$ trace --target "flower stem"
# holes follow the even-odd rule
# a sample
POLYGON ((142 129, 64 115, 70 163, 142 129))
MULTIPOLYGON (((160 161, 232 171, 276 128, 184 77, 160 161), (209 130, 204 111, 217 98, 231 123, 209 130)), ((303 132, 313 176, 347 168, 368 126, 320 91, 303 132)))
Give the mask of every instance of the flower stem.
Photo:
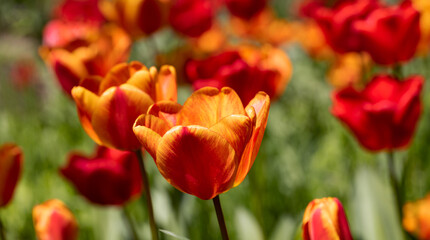
POLYGON ((152 240, 158 240, 158 229, 155 221, 154 216, 152 201, 150 190, 150 187, 148 178, 144 163, 144 160, 142 156, 142 150, 138 150, 135 152, 138 158, 141 172, 144 190, 144 191, 146 198, 146 206, 148 213, 151 232, 152 236, 152 240))
POLYGON ((393 75, 397 77, 400 80, 404 78, 402 70, 402 66, 400 64, 396 64, 395 66, 394 64, 392 71, 393 69, 393 75))
POLYGON ((139 240, 138 234, 137 232, 131 216, 126 206, 123 206, 122 208, 123 214, 124 216, 130 231, 131 238, 134 240, 139 240))
POLYGON ((2 221, 0 217, 0 240, 6 240, 5 229, 2 221))
POLYGON ((214 206, 216 211, 218 223, 221 231, 222 239, 225 240, 229 240, 227 229, 225 223, 221 205, 220 203, 219 196, 216 196, 213 200, 214 206))

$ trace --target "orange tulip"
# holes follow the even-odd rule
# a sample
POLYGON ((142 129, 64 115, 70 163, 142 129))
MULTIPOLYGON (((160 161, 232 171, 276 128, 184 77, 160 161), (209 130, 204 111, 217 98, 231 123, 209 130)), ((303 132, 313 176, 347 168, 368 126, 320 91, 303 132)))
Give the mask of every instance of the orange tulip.
POLYGON ((84 129, 93 140, 100 145, 112 148, 131 151, 139 149, 141 145, 135 136, 132 130, 133 124, 138 116, 147 112, 148 108, 157 101, 166 100, 176 101, 177 97, 176 86, 176 76, 175 69, 170 66, 163 66, 158 74, 156 67, 147 68, 139 62, 132 62, 129 64, 124 63, 119 64, 112 68, 105 78, 95 77, 90 77, 83 80, 79 86, 72 89, 72 95, 77 105, 79 117, 84 129))
POLYGON ((76 221, 73 215, 63 202, 56 199, 52 199, 34 207, 32 215, 33 215, 33 221, 36 235, 39 240, 73 240, 78 239, 78 226, 76 221))
POLYGON ((0 208, 8 204, 13 196, 15 188, 20 176, 22 170, 23 160, 23 156, 22 151, 17 145, 10 143, 6 143, 0 147, 0 208))
POLYGON ((336 88, 342 88, 353 85, 353 86, 357 86, 363 83, 362 79, 366 77, 367 70, 370 74, 371 64, 371 59, 369 55, 365 53, 356 53, 352 52, 346 54, 337 56, 334 62, 331 66, 327 75, 328 80, 330 84, 336 88))
POLYGON ((70 94, 71 89, 75 86, 79 85, 80 80, 90 75, 98 75, 103 76, 115 65, 126 60, 128 57, 131 44, 131 40, 124 30, 114 25, 104 25, 101 29, 89 28, 82 28, 82 33, 80 29, 75 29, 72 25, 66 24, 65 29, 59 30, 55 34, 49 33, 55 30, 45 31, 45 40, 46 45, 40 48, 40 53, 47 63, 53 70, 61 86, 66 93, 70 94), (63 39, 62 33, 67 33, 63 39), (56 35, 53 37, 48 37, 52 35, 56 35))
POLYGON ((193 93, 183 106, 177 103, 165 101, 152 105, 146 114, 141 115, 135 122, 133 130, 147 151, 152 155, 159 170, 168 182, 181 191, 194 195, 204 200, 211 199, 239 184, 243 181, 250 169, 257 155, 264 133, 267 122, 270 100, 267 94, 260 92, 252 99, 245 109, 237 94, 231 88, 225 87, 220 90, 210 87, 205 87, 193 93))
POLYGON ((168 1, 164 0, 116 0, 112 1, 108 0, 103 0, 99 3, 102 12, 107 19, 119 25, 123 28, 134 38, 136 38, 152 34, 160 28, 167 19, 167 8, 168 1))
POLYGON ((404 229, 417 237, 421 240, 430 240, 430 193, 426 197, 415 202, 410 202, 406 203, 403 207, 403 225, 404 229))
POLYGON ((303 236, 302 234, 304 240, 352 240, 352 237, 349 228, 347 219, 342 205, 337 198, 324 198, 313 200, 307 207, 304 214, 302 227, 303 231, 303 236))

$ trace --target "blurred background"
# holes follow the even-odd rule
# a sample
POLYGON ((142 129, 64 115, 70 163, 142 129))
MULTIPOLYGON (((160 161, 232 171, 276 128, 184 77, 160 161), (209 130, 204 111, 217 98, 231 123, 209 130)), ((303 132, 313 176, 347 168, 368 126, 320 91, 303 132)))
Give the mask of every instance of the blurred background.
MULTIPOLYGON (((378 240, 391 240, 402 239, 388 176, 385 155, 370 153, 362 149, 348 131, 330 112, 333 87, 328 80, 329 63, 312 57, 298 42, 287 41, 278 45, 289 57, 293 66, 293 75, 284 93, 271 107, 265 137, 254 165, 243 183, 221 196, 226 222, 231 239, 266 239, 273 240, 301 238, 301 225, 304 209, 312 199, 324 197, 337 197, 343 204, 355 239, 378 240)), ((24 156, 24 170, 12 202, 5 208, 0 209, 0 216, 4 222, 8 239, 35 239, 31 211, 33 206, 52 198, 58 198, 65 202, 76 217, 79 224, 79 239, 102 239, 106 240, 129 239, 123 213, 120 208, 96 206, 90 203, 77 193, 73 186, 59 174, 59 168, 65 165, 68 153, 77 151, 90 154, 96 145, 87 135, 80 125, 73 100, 63 93, 52 72, 37 53, 41 45, 43 28, 52 17, 52 10, 60 1, 40 0, 0 0, 0 143, 14 142, 23 148, 24 156)), ((156 216, 160 228, 165 229, 161 239, 220 239, 219 231, 212 203, 180 192, 169 185, 159 173, 151 157, 147 154, 146 159, 151 182, 156 216)), ((423 95, 424 110, 412 144, 408 150, 396 153, 395 160, 399 170, 406 164, 405 180, 402 184, 407 200, 411 201, 424 197, 430 188, 430 170, 429 159, 430 125, 429 118, 430 100, 429 87, 426 83, 423 95)), ((132 47, 130 60, 138 60, 148 66, 157 65, 157 55, 167 54, 180 45, 182 39, 168 27, 157 32, 150 39, 146 38, 136 41, 132 47), (158 52, 152 51, 151 46, 153 40, 158 47, 158 52)), ((297 10, 297 1, 274 0, 269 2, 277 17, 288 22, 298 21, 297 10)), ((150 234, 145 211, 140 199, 136 199, 127 205, 143 239, 148 239, 150 234)), ((430 58, 426 55, 416 58, 402 68, 405 74, 422 74, 427 79, 430 75, 430 58)), ((181 104, 192 92, 192 87, 182 82, 179 88, 179 97, 181 104)), ((299 34, 292 28, 288 34, 292 36, 299 34)), ((164 57, 162 62, 169 63, 169 57, 164 57)), ((226 14, 221 12, 220 19, 226 14)))

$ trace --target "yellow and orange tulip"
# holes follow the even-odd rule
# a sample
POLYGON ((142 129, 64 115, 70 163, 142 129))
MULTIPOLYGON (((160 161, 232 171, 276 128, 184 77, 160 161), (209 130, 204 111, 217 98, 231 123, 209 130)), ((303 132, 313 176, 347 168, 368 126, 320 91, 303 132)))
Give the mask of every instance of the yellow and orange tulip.
POLYGON ((162 66, 159 73, 154 66, 149 69, 139 62, 132 62, 129 64, 123 63, 115 66, 111 70, 104 78, 98 77, 89 77, 84 79, 79 86, 72 88, 72 96, 76 103, 80 120, 83 127, 88 134, 96 143, 107 147, 130 151, 140 149, 141 145, 133 133, 133 124, 138 116, 146 112, 150 106, 158 101, 167 100, 176 101, 177 97, 176 84, 176 73, 174 68, 170 66, 162 66))
POLYGON ((194 195, 204 200, 211 199, 235 186, 239 185, 244 179, 252 166, 258 152, 264 133, 267 122, 270 100, 267 94, 259 91, 244 109, 239 97, 231 88, 225 87, 220 90, 210 87, 205 87, 193 93, 183 106, 173 102, 164 101, 152 105, 146 114, 141 115, 135 122, 133 130, 147 151, 152 155, 159 170, 166 180, 176 188, 183 192, 194 195))
POLYGON ((0 146, 0 207, 7 205, 13 197, 14 191, 21 174, 23 162, 23 154, 21 149, 16 145, 11 143, 7 143, 0 146))
POLYGON ((52 199, 34 207, 32 212, 33 218, 34 228, 36 233, 37 239, 42 240, 74 240, 78 239, 78 225, 76 219, 64 203, 56 199, 52 199))
POLYGON ((415 202, 410 202, 406 203, 403 207, 403 225, 404 229, 412 234, 421 240, 430 240, 430 193, 426 197, 415 202))
POLYGON ((316 199, 309 203, 304 214, 302 228, 303 232, 302 236, 304 240, 352 240, 352 237, 349 228, 347 219, 342 205, 337 198, 324 198, 320 199, 316 199))

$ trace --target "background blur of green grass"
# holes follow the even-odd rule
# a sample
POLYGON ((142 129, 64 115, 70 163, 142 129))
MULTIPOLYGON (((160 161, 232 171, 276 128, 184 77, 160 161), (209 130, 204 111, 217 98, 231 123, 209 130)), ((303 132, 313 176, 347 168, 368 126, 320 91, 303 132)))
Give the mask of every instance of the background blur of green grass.
MULTIPOLYGON (((327 64, 315 61, 307 56, 297 45, 283 47, 293 62, 293 77, 283 97, 272 105, 265 137, 255 164, 242 184, 220 196, 231 239, 267 239, 271 240, 290 239, 300 239, 300 226, 304 209, 312 199, 330 196, 339 198, 345 207, 355 239, 395 240, 402 239, 387 174, 386 157, 383 153, 373 154, 362 150, 349 133, 330 113, 332 90, 325 78, 327 64)), ((59 198, 67 204, 75 215, 80 225, 80 239, 129 239, 122 210, 117 208, 94 206, 78 195, 71 185, 58 174, 58 168, 64 165, 68 153, 72 151, 92 152, 94 144, 80 126, 73 101, 62 93, 54 78, 37 54, 37 49, 40 44, 43 25, 49 20, 49 13, 54 3, 46 0, 0 0, 0 143, 15 142, 23 148, 25 159, 24 171, 13 200, 6 208, 0 210, 0 216, 5 224, 8 239, 35 239, 31 214, 32 206, 52 198, 59 198), (24 89, 19 90, 13 87, 9 71, 15 62, 22 59, 32 59, 36 66, 33 84, 24 89)), ((203 201, 193 196, 183 194, 172 187, 161 177, 150 156, 146 156, 152 187, 156 217, 161 228, 177 235, 191 239, 219 239, 220 235, 211 201, 203 201)), ((409 150, 395 154, 398 172, 407 163, 406 180, 403 184, 407 201, 423 197, 430 190, 430 167, 428 163, 430 146, 430 90, 427 82, 423 93, 424 109, 415 138, 409 150)), ((136 200, 127 206, 144 239, 149 239, 149 228, 146 222, 146 216, 140 200, 136 200)), ((403 69, 406 74, 424 74, 427 79, 430 75, 430 58, 418 58, 403 69)), ((133 58, 152 65, 151 54, 145 52, 145 41, 140 41, 134 48, 133 58)), ((155 37, 160 47, 167 43, 168 31, 155 37)), ((186 86, 181 86, 179 93, 182 102, 192 91, 186 86)), ((286 8, 288 2, 280 0, 273 3, 279 11, 286 8)), ((162 234, 163 239, 178 239, 168 234, 162 234)))

